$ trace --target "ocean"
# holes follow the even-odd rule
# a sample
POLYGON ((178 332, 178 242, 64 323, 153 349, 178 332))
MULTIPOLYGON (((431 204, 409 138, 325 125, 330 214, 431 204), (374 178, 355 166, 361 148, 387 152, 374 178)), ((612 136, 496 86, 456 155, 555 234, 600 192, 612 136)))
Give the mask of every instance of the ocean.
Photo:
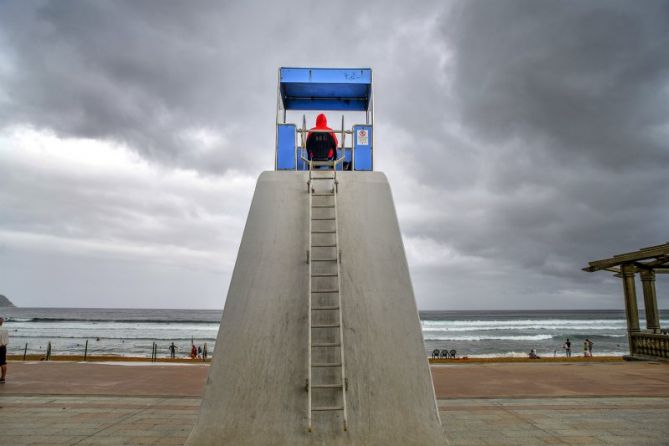
MULTIPOLYGON (((0 313, 6 320, 5 326, 10 332, 9 354, 23 354, 27 344, 27 354, 44 354, 48 343, 52 343, 52 355, 81 354, 88 339, 88 355, 144 356, 150 357, 154 341, 158 344, 158 356, 169 356, 168 346, 173 341, 178 348, 177 355, 183 357, 189 354, 192 341, 201 347, 206 341, 209 353, 215 352, 216 338, 222 311, 217 310, 142 309, 22 308, 2 308, 0 313)), ((426 355, 430 355, 434 349, 456 350, 458 356, 479 357, 505 356, 514 357, 526 356, 532 347, 542 356, 564 356, 563 344, 568 337, 572 341, 572 353, 582 355, 584 338, 594 341, 593 355, 622 355, 628 352, 625 316, 623 310, 529 311, 421 311, 420 315, 426 355)), ((667 327, 669 311, 664 309, 661 313, 662 327, 667 327)), ((641 323, 643 328, 644 316, 641 312, 641 323)))

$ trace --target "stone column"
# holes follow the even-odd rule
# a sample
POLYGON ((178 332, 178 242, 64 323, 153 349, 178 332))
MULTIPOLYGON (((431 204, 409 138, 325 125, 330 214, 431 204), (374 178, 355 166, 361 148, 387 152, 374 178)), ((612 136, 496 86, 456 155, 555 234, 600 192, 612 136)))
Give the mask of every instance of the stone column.
POLYGON ((630 350, 630 354, 634 354, 636 349, 635 349, 632 338, 632 333, 636 333, 640 331, 639 324, 638 310, 637 306, 635 286, 635 267, 630 264, 622 264, 621 268, 623 283, 626 313, 628 333, 628 338, 630 350))
POLYGON ((659 313, 657 308, 657 304, 655 284, 655 272, 652 270, 640 270, 640 276, 642 283, 644 299, 644 303, 646 316, 646 328, 654 332, 654 333, 660 331, 659 313))

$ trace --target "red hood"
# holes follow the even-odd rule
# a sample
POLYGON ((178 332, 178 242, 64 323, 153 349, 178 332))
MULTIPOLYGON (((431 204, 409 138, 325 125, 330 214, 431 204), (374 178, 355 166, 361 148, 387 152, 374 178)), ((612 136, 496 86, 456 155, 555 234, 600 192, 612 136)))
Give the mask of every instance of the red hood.
MULTIPOLYGON (((324 130, 331 130, 330 134, 331 134, 334 141, 336 147, 338 145, 338 141, 337 136, 333 133, 331 128, 327 126, 327 119, 325 115, 326 114, 321 113, 317 116, 316 121, 316 126, 311 130, 315 129, 324 130)), ((308 139, 310 135, 311 137, 311 132, 309 132, 307 137, 308 139)))
POLYGON ((316 128, 328 128, 327 125, 327 119, 325 115, 321 113, 321 114, 318 115, 316 119, 316 128))

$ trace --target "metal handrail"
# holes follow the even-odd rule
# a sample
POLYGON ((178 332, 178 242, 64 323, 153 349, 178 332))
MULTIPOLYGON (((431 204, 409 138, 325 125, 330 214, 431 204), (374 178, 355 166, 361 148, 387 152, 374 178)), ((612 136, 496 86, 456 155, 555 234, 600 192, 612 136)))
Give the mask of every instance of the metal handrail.
MULTIPOLYGON (((303 156, 299 157, 309 166, 309 171, 313 170, 313 166, 325 166, 330 165, 334 168, 336 173, 336 166, 341 163, 345 161, 345 157, 343 156, 340 158, 333 161, 318 161, 310 160, 303 156)), ((311 174, 309 178, 311 180, 311 174)))
POLYGON ((338 183, 336 177, 336 165, 335 163, 334 176, 333 193, 335 225, 335 238, 337 266, 337 281, 339 316, 340 351, 341 373, 342 397, 344 431, 348 431, 347 397, 346 399, 347 385, 347 380, 345 371, 344 348, 344 340, 343 336, 344 328, 342 301, 341 272, 341 252, 339 242, 338 199, 337 201, 338 187, 338 183))
POLYGON ((312 181, 312 171, 310 167, 308 184, 309 202, 308 201, 309 211, 308 216, 309 220, 308 227, 308 248, 307 252, 308 272, 308 343, 307 347, 308 355, 308 368, 307 389, 308 411, 307 409, 308 419, 308 428, 311 433, 312 427, 312 327, 312 251, 312 214, 313 210, 312 205, 313 196, 312 181))
POLYGON ((312 176, 313 166, 332 166, 334 173, 334 188, 336 191, 338 187, 337 170, 337 165, 345 161, 345 156, 342 157, 333 161, 314 161, 304 157, 303 155, 299 157, 308 165, 309 169, 309 178, 307 183, 310 193, 311 191, 312 176))
POLYGON ((351 130, 337 130, 333 129, 329 130, 325 129, 319 129, 313 128, 311 129, 301 128, 299 130, 301 131, 305 131, 309 133, 326 133, 351 134, 354 132, 351 130))

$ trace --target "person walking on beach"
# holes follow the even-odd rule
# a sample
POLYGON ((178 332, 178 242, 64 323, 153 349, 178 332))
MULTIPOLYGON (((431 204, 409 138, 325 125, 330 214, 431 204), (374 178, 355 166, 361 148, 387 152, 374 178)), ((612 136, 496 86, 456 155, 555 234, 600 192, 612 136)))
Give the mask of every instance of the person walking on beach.
POLYGON ((586 339, 588 354, 589 357, 592 357, 592 352, 593 344, 594 344, 591 340, 587 339, 586 339))
POLYGON ((206 342, 205 341, 203 348, 202 354, 203 356, 203 360, 206 361, 208 354, 208 347, 206 342))
POLYGON ((571 343, 569 338, 567 338, 566 343, 565 341, 564 348, 566 353, 566 357, 569 358, 571 357, 571 343))
POLYGON ((588 352, 589 352, 588 348, 589 346, 588 342, 589 342, 587 338, 585 341, 584 339, 583 347, 584 357, 588 357, 588 352))
POLYGON ((191 355, 191 359, 196 359, 197 357, 197 349, 195 345, 196 344, 192 344, 191 355))
POLYGON ((7 347, 9 340, 9 335, 7 329, 3 326, 4 322, 4 318, 0 317, 0 368, 1 370, 0 383, 4 383, 5 381, 7 370, 7 364, 6 359, 7 347))
POLYGON ((170 353, 170 357, 171 359, 175 359, 176 347, 174 343, 175 342, 172 342, 169 347, 170 353))

